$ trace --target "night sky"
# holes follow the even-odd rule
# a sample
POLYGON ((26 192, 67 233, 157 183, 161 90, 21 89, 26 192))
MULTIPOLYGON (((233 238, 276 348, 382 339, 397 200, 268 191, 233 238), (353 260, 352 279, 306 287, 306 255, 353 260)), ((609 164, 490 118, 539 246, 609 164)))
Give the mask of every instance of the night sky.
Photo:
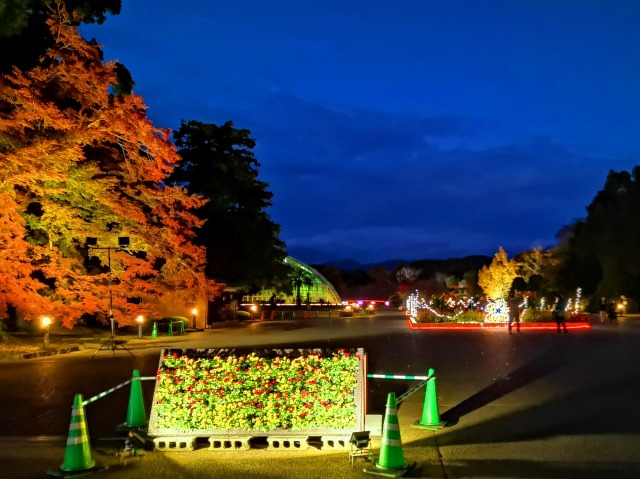
POLYGON ((261 164, 260 179, 268 183, 275 199, 268 212, 280 228, 288 253, 309 264, 349 258, 364 262, 398 259, 444 259, 476 254, 493 255, 501 245, 511 257, 534 246, 553 247, 559 229, 587 215, 585 208, 603 186, 609 170, 629 170, 640 162, 640 2, 633 0, 384 1, 380 0, 302 1, 123 0, 122 13, 100 26, 82 27, 83 35, 104 45, 105 58, 126 64, 156 126, 177 129, 181 119, 221 124, 231 119, 237 128, 249 129, 257 143, 255 154, 261 164))

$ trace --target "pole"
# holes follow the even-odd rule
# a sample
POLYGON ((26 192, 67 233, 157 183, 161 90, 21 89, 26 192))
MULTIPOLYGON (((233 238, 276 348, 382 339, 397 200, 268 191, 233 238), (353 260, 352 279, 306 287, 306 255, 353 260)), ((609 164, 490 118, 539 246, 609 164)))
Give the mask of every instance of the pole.
POLYGON ((49 337, 49 325, 47 325, 45 329, 43 341, 43 347, 44 349, 48 349, 50 344, 49 337))
POLYGON ((142 339, 142 326, 141 322, 138 326, 138 338, 141 339, 142 339))
POLYGON ((401 375, 379 374, 367 374, 367 378, 382 379, 387 379, 410 380, 421 380, 421 381, 430 379, 430 377, 428 376, 401 375))
POLYGON ((111 247, 107 247, 108 255, 109 280, 108 282, 109 286, 109 313, 111 329, 111 337, 114 338, 115 336, 115 329, 113 311, 113 305, 112 282, 111 256, 110 254, 111 247))

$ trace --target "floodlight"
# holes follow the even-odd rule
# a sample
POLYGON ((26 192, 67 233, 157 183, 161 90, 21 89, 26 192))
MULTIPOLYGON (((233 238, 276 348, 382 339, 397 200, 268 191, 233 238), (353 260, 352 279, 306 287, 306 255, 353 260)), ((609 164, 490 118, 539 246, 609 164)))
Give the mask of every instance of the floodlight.
POLYGON ((364 448, 368 446, 370 441, 370 431, 362 431, 358 432, 353 432, 350 439, 349 443, 360 449, 360 448, 364 448))

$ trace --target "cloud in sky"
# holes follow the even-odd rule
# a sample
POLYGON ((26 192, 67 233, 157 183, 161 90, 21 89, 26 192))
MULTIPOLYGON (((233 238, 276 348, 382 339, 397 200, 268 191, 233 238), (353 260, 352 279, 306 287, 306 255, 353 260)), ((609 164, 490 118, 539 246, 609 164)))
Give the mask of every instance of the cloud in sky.
POLYGON ((640 161, 640 88, 640 3, 595 1, 587 5, 562 2, 418 2, 394 3, 365 1, 279 4, 250 1, 241 4, 193 1, 180 10, 167 1, 141 0, 123 4, 123 13, 100 26, 83 27, 87 37, 96 37, 104 46, 106 58, 118 58, 133 72, 137 92, 144 97, 155 125, 177 128, 181 119, 220 123, 231 119, 236 127, 250 129, 257 144, 261 180, 268 182, 275 198, 270 214, 282 228, 281 236, 293 256, 310 263, 349 258, 367 262, 394 258, 423 259, 494 253, 502 245, 511 256, 531 247, 554 245, 556 232, 586 214, 586 207, 604 183, 608 170, 630 169, 640 161))

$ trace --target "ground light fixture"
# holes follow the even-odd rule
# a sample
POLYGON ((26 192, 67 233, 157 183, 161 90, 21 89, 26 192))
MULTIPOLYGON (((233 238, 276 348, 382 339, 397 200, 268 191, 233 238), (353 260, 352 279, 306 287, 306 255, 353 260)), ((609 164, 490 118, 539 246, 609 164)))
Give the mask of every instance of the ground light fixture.
POLYGON ((48 350, 50 342, 49 338, 50 330, 50 326, 52 323, 51 317, 45 316, 41 318, 41 326, 44 331, 43 344, 43 348, 48 350))
POLYGON ((142 315, 138 315, 136 319, 136 321, 138 324, 138 338, 141 339, 142 337, 142 327, 144 322, 144 318, 142 315))
POLYGON ((253 304, 250 307, 250 319, 253 319, 254 315, 254 313, 256 313, 258 309, 257 305, 253 304))

